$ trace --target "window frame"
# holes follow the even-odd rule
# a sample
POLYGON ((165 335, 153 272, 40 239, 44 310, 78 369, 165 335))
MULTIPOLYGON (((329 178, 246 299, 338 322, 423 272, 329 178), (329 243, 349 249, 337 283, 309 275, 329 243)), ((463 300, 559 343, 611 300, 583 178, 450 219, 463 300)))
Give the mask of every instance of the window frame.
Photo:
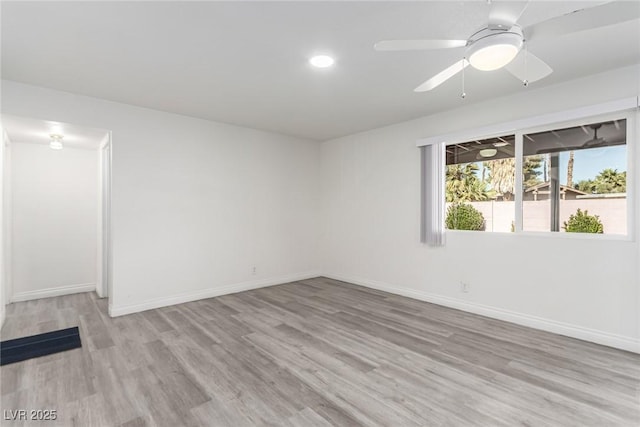
POLYGON ((634 207, 635 199, 635 144, 631 143, 636 132, 636 112, 628 110, 591 116, 533 127, 516 131, 516 188, 522 188, 522 182, 523 176, 522 172, 523 160, 524 134, 542 132, 590 124, 596 122, 600 122, 616 120, 626 120, 626 139, 625 143, 626 153, 626 167, 627 177, 626 190, 627 234, 606 234, 572 233, 549 231, 526 231, 522 229, 523 221, 523 191, 518 191, 515 198, 516 217, 515 226, 515 233, 522 235, 541 236, 556 236, 565 238, 619 240, 628 241, 633 241, 635 234, 635 211, 634 207))
MULTIPOLYGON (((594 111, 576 116, 568 120, 557 120, 562 113, 554 114, 556 120, 552 120, 531 126, 525 126, 524 121, 515 122, 511 125, 522 125, 510 129, 507 124, 501 132, 494 128, 492 133, 487 133, 488 128, 479 129, 475 136, 473 131, 466 132, 450 139, 443 137, 439 137, 445 147, 470 141, 510 135, 515 135, 515 188, 519 190, 514 194, 515 224, 514 233, 496 232, 489 234, 500 234, 550 238, 626 241, 635 241, 636 231, 636 199, 635 194, 636 188, 636 145, 640 144, 640 138, 637 127, 640 120, 640 113, 637 107, 633 109, 628 108, 611 112, 598 113, 594 111), (573 127, 612 120, 626 120, 626 157, 627 177, 626 190, 627 230, 626 234, 605 234, 573 233, 550 231, 526 231, 522 229, 523 223, 523 192, 521 191, 523 182, 523 158, 524 135, 529 134, 573 127)), ((445 233, 469 233, 469 230, 452 230, 446 229, 445 233)), ((443 200, 443 211, 446 205, 443 200)))

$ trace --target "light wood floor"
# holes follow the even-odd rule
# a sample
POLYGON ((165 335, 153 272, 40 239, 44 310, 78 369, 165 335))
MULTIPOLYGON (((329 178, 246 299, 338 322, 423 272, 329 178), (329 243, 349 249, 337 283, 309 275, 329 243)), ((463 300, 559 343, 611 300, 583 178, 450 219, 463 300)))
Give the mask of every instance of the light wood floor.
MULTIPOLYGON (((1 338, 6 339, 79 325, 83 348, 1 367, 2 409, 57 409, 59 425, 98 426, 332 426, 579 426, 640 426, 640 356, 333 280, 318 278, 144 312, 112 319, 106 314, 106 302, 89 293, 11 304, 1 338)), ((3 421, 3 427, 21 423, 3 421)))

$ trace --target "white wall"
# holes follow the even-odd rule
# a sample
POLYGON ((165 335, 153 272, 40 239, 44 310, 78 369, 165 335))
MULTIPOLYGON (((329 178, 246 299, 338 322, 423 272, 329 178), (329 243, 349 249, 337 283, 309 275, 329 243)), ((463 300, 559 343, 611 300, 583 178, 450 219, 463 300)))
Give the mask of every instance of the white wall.
POLYGON ((110 300, 111 312, 116 315, 310 276, 318 275, 319 185, 319 143, 281 135, 176 115, 7 81, 2 81, 2 113, 112 130, 112 216, 113 296, 110 300))
MULTIPOLYGON (((420 206, 420 155, 415 143, 418 139, 638 95, 640 69, 631 67, 538 90, 532 85, 517 95, 476 104, 416 120, 329 141, 322 143, 323 273, 331 277, 353 282, 607 344, 640 351, 640 305, 638 268, 639 258, 638 235, 633 236, 633 241, 593 240, 526 236, 503 233, 448 232, 446 248, 430 248, 419 244, 420 206), (470 293, 460 292, 460 280, 471 284, 470 293)), ((634 165, 640 168, 636 149, 634 165)), ((637 147, 638 138, 628 144, 637 147)), ((636 173, 635 188, 640 187, 636 173)))
POLYGON ((11 146, 9 138, 6 132, 2 129, 2 139, 0 143, 0 165, 2 168, 0 171, 0 196, 2 196, 0 202, 0 329, 4 323, 6 316, 5 306, 8 301, 9 281, 10 275, 7 260, 7 253, 10 246, 10 235, 9 231, 10 223, 8 222, 10 215, 10 202, 11 196, 9 187, 10 179, 10 154, 11 146))
POLYGON ((66 147, 62 150, 52 150, 46 145, 13 141, 11 165, 12 205, 12 249, 11 253, 13 293, 10 297, 12 302, 95 289, 96 280, 97 213, 98 201, 98 151, 66 147))

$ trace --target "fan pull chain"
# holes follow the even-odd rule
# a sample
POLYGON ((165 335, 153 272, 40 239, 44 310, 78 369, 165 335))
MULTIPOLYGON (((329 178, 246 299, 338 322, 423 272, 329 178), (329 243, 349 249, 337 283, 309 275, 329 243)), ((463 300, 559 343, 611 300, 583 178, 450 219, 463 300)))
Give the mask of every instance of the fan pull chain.
POLYGON ((463 100, 466 96, 465 87, 465 67, 466 57, 463 57, 462 66, 462 90, 461 97, 463 100))
POLYGON ((528 74, 527 62, 528 54, 528 45, 524 39, 524 60, 525 78, 523 81, 523 85, 528 88, 529 83, 528 78, 527 80, 528 74))

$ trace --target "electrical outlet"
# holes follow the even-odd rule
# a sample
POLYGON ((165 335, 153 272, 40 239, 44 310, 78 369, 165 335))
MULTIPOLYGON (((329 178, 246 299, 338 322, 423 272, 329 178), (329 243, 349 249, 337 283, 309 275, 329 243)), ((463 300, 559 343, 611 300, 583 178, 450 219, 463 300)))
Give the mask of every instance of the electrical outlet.
POLYGON ((460 291, 464 293, 468 293, 470 290, 470 284, 465 282, 460 282, 460 291))

